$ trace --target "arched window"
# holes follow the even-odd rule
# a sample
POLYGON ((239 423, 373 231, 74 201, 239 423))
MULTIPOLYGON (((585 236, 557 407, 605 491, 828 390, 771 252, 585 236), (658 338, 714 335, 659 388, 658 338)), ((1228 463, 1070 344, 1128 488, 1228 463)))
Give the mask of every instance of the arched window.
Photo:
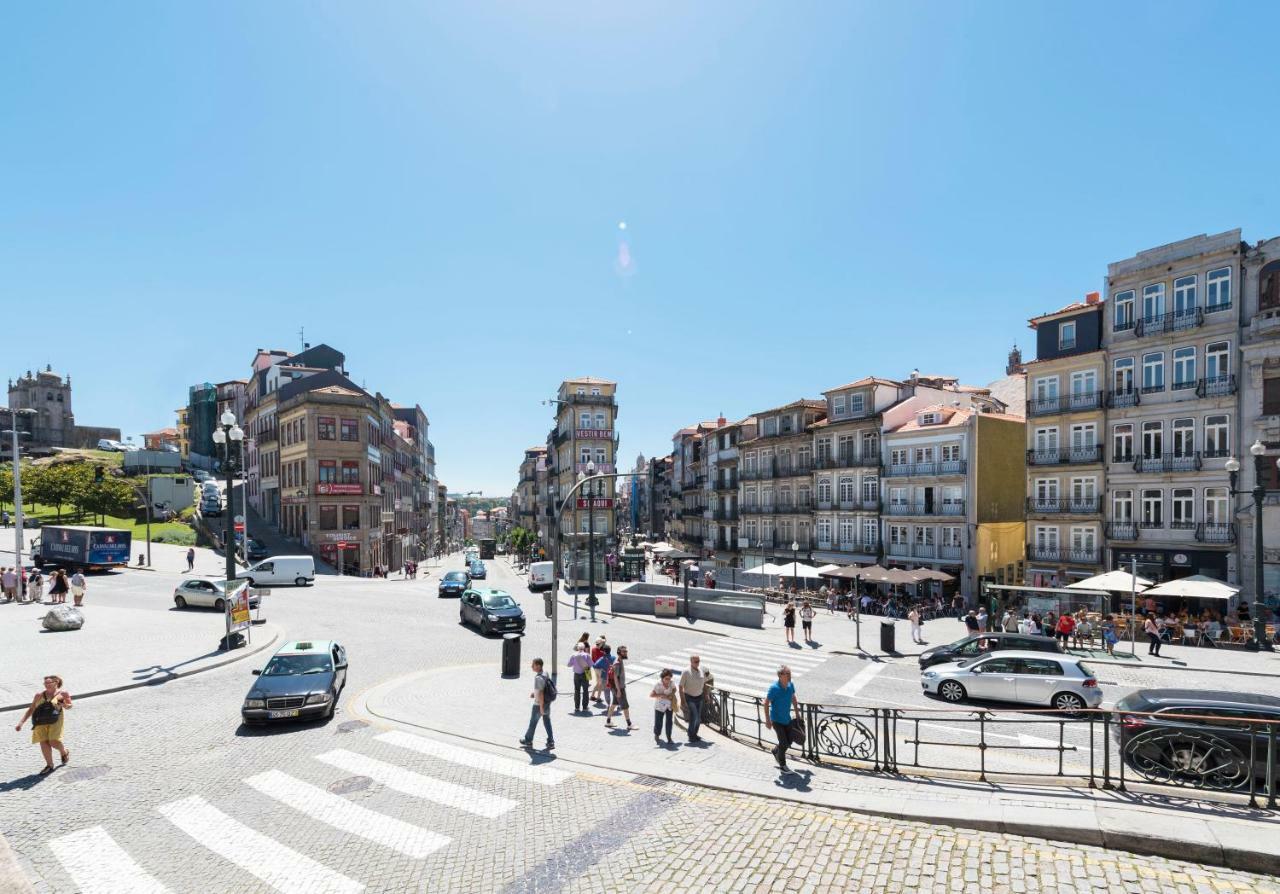
POLYGON ((1280 309, 1280 259, 1266 264, 1259 273, 1259 310, 1274 309, 1280 309))

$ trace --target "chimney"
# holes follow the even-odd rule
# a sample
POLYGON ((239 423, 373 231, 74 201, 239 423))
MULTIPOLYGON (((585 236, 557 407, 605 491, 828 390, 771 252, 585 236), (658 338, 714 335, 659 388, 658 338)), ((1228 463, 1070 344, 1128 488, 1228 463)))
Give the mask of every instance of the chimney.
POLYGON ((723 412, 718 416, 717 423, 717 427, 724 427, 727 423, 727 419, 723 416, 723 412))
POLYGON ((1095 291, 1086 294, 1085 301, 1087 305, 1096 305, 1100 303, 1100 293, 1095 291))

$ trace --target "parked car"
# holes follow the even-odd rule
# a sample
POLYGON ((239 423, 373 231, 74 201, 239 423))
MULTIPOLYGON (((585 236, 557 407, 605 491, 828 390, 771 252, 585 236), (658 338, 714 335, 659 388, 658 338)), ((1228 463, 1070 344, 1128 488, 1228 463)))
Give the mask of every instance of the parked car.
POLYGON ((1002 701, 1053 708, 1071 712, 1097 707, 1103 698, 1094 673, 1080 660, 1071 656, 1033 651, 1012 651, 983 656, 953 664, 940 665, 922 672, 921 682, 924 693, 935 695, 948 702, 959 703, 969 699, 1002 701))
POLYGON ((198 482, 202 483, 206 481, 212 480, 212 476, 206 471, 198 469, 191 473, 192 477, 198 482))
POLYGON ((486 567, 482 561, 477 560, 470 563, 469 570, 469 574, 473 580, 482 580, 487 578, 487 572, 486 567))
POLYGON ((468 588, 470 584, 470 575, 465 571, 450 571, 443 576, 438 587, 438 597, 453 596, 461 596, 468 588))
POLYGON ((247 560, 254 561, 266 558, 269 554, 267 547, 260 541, 254 538, 250 538, 246 552, 247 560))
POLYGON ((920 668, 924 669, 936 664, 973 658, 990 652, 1014 650, 1025 651, 1062 652, 1054 638, 1029 634, 994 632, 965 637, 952 643, 925 650, 918 658, 920 668))
POLYGON ((523 611, 515 600, 506 591, 498 589, 468 589, 463 594, 460 601, 460 619, 463 624, 473 624, 485 637, 494 633, 524 633, 526 621, 523 611))
POLYGON ((214 517, 222 515, 222 503, 220 498, 215 497, 211 499, 207 498, 201 500, 200 507, 200 515, 214 517))
POLYGON ((1268 739, 1267 725, 1248 721, 1271 721, 1274 733, 1280 736, 1280 697, 1242 692, 1175 689, 1144 689, 1126 695, 1114 705, 1121 721, 1113 727, 1124 761, 1142 777, 1151 781, 1220 789, 1248 787, 1251 750, 1254 757, 1254 775, 1260 787, 1265 787, 1268 739))
MULTIPOLYGON (((214 608, 220 611, 225 611, 225 582, 221 579, 202 576, 190 576, 182 580, 174 590, 174 603, 177 608, 183 609, 189 606, 214 608)), ((250 608, 256 608, 259 600, 258 595, 250 595, 250 608)))
POLYGON ((314 558, 309 555, 304 556, 275 556, 255 564, 236 574, 237 579, 248 580, 251 585, 266 585, 291 584, 302 587, 314 582, 315 576, 314 558))
POLYGON ((532 562, 529 567, 528 587, 532 592, 551 588, 554 583, 554 563, 550 561, 532 562))
POLYGON ((264 668, 251 672, 257 677, 242 705, 242 718, 246 724, 263 724, 277 720, 322 717, 329 720, 334 714, 337 702, 346 682, 348 662, 346 650, 336 642, 315 640, 290 642, 277 651, 264 668))

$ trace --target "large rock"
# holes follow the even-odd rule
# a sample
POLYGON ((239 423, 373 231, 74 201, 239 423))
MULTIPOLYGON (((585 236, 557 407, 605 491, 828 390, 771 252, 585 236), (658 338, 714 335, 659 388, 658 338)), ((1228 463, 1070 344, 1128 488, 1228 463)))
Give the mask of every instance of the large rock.
POLYGON ((80 609, 66 605, 58 605, 48 611, 44 617, 42 623, 44 628, 51 631, 63 631, 80 629, 84 623, 84 615, 80 609))

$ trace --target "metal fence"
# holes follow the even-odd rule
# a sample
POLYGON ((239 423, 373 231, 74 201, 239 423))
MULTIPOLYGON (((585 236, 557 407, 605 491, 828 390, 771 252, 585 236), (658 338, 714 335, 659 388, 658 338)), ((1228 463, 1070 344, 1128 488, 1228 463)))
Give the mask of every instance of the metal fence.
MULTIPOLYGON (((937 775, 976 776, 980 782, 1047 777, 1125 793, 1129 784, 1155 785, 1173 790, 1247 794, 1249 808, 1277 809, 1277 762, 1280 758, 1280 722, 1235 717, 1088 710, 1068 714, 1050 710, 996 711, 983 708, 900 709, 798 703, 794 714, 804 722, 804 742, 798 749, 803 757, 816 763, 825 761, 888 774, 915 772, 937 775)), ((764 698, 718 689, 704 707, 704 723, 722 734, 770 750, 777 743, 765 724, 764 698)))

